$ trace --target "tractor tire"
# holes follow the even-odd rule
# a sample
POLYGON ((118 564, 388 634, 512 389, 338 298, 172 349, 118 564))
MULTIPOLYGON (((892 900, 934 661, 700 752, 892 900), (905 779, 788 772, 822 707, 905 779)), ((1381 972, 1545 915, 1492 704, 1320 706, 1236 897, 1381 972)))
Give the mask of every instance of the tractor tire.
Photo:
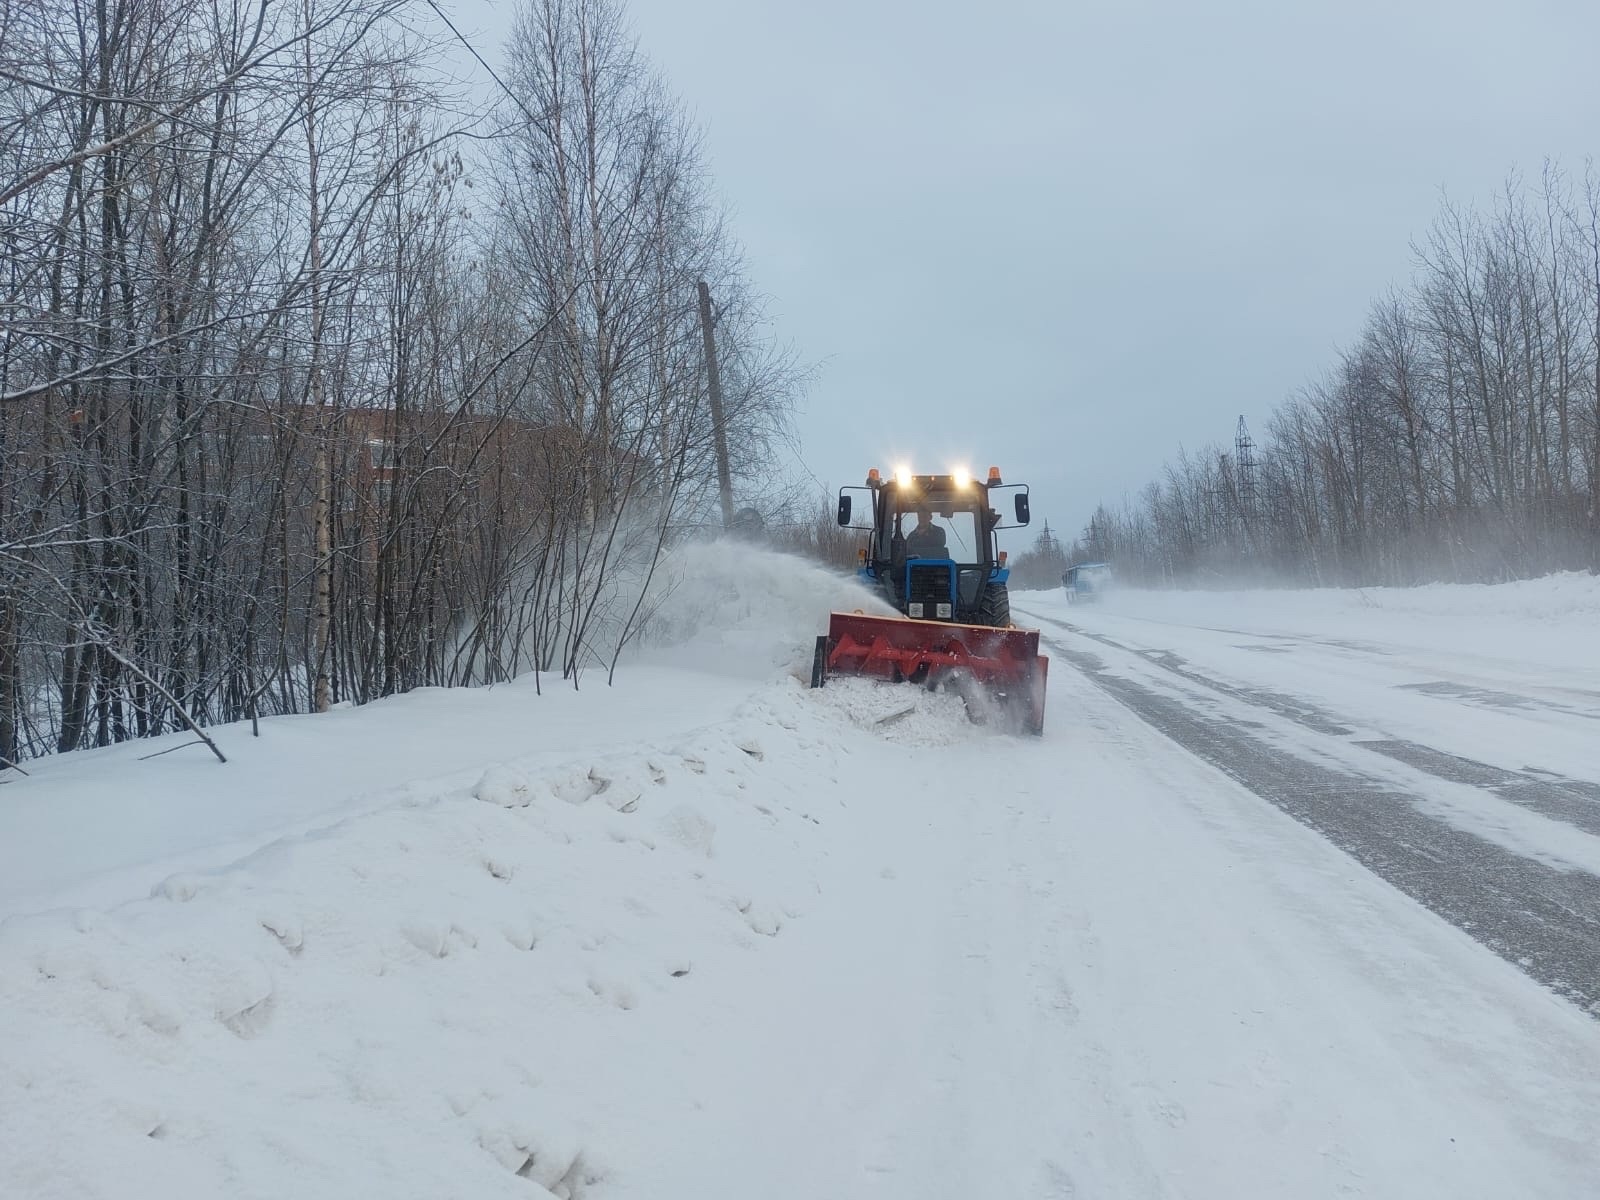
POLYGON ((998 628, 1008 628, 1011 623, 1008 589, 1004 583, 986 583, 979 597, 978 608, 978 624, 998 628))

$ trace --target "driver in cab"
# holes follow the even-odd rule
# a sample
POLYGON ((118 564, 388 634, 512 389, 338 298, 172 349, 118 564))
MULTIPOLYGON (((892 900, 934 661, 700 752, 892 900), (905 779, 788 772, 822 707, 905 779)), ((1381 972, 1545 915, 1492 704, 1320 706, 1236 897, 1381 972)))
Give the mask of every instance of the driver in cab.
POLYGON ((905 552, 908 558, 927 558, 938 559, 947 558, 946 535, 943 528, 934 523, 931 508, 926 505, 919 505, 916 510, 917 524, 905 539, 905 552))

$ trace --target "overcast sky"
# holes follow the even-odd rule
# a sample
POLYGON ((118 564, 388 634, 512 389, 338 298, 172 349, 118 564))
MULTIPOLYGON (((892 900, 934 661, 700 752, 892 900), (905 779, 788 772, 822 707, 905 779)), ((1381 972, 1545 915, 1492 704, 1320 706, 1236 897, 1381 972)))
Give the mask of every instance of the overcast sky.
MULTIPOLYGON (((1547 155, 1579 175, 1600 138, 1600 2, 1571 0, 1060 0, 901 0, 631 0, 638 42, 703 126, 711 169, 780 336, 822 367, 798 417, 804 465, 831 486, 859 483, 867 468, 906 461, 919 471, 1000 464, 1008 479, 1033 484, 1035 518, 1071 536, 1099 503, 1134 495, 1180 447, 1230 441, 1241 412, 1258 432, 1278 401, 1326 370, 1359 331, 1370 301, 1410 276, 1411 241, 1424 233, 1445 192, 1486 206, 1513 167, 1536 180, 1547 155)), ((450 10, 494 64, 513 0, 456 0, 450 10)))

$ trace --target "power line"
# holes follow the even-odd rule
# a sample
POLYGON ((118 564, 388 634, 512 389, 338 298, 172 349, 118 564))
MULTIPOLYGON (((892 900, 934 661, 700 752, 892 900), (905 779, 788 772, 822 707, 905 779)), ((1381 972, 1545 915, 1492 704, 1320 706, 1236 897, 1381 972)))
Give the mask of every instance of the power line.
POLYGON ((533 125, 541 127, 541 119, 535 116, 522 101, 504 82, 494 70, 458 29, 435 0, 426 0, 427 4, 445 24, 456 39, 484 69, 505 94, 522 112, 533 125))

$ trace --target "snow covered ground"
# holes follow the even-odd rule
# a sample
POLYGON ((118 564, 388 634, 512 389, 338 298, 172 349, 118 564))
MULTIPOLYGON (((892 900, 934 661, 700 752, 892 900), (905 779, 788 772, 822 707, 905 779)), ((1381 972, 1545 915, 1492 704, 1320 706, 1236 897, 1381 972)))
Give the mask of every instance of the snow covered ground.
POLYGON ((1438 594, 1258 593, 1226 598, 1120 595, 1101 609, 1068 609, 1051 593, 1018 597, 1056 647, 1045 737, 1004 737, 970 724, 955 699, 840 680, 812 693, 799 680, 827 607, 861 601, 822 573, 774 557, 731 571, 709 556, 689 559, 673 607, 678 643, 576 693, 528 686, 401 697, 366 709, 220 731, 227 767, 195 747, 143 762, 151 744, 63 757, 0 789, 0 1192, 19 1197, 1026 1197, 1589 1197, 1600 1174, 1600 1024, 1425 891, 1363 857, 1367 842, 1297 812, 1264 771, 1302 763, 1308 791, 1357 777, 1444 831, 1559 878, 1593 880, 1596 861, 1580 785, 1600 778, 1582 734, 1600 700, 1595 581, 1572 578, 1438 594), (1423 747, 1530 783, 1445 780, 1436 760, 1394 746, 1423 747), (1242 743, 1185 744, 1230 722, 1269 751, 1257 762, 1242 743))

